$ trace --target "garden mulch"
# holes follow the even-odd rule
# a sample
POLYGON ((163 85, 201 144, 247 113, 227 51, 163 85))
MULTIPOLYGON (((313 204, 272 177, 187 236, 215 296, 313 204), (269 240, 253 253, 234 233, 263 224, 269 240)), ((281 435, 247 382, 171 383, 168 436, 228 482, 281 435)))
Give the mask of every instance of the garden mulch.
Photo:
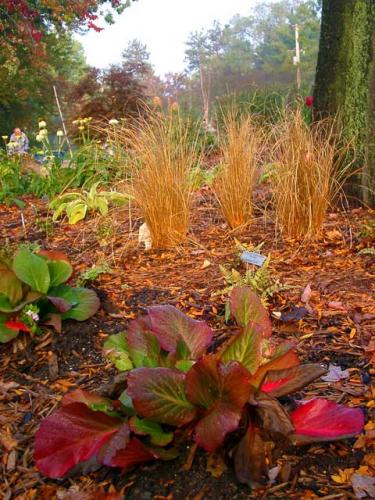
POLYGON ((137 229, 142 222, 136 208, 115 209, 107 218, 90 219, 71 227, 64 221, 52 225, 46 221, 47 205, 38 199, 26 198, 26 208, 0 206, 0 245, 34 241, 45 248, 63 251, 69 255, 75 269, 75 277, 93 265, 105 261, 112 267, 112 273, 101 275, 87 286, 96 289, 103 306, 94 317, 83 323, 65 322, 61 335, 45 328, 41 336, 20 335, 13 343, 0 345, 0 495, 5 499, 159 499, 178 500, 268 498, 308 499, 315 498, 336 499, 356 498, 349 480, 354 471, 369 477, 375 473, 375 423, 373 419, 375 389, 370 383, 374 374, 375 288, 375 256, 357 255, 362 248, 373 245, 363 227, 374 219, 375 212, 362 208, 329 214, 320 240, 306 244, 284 240, 275 233, 272 212, 266 213, 260 208, 268 204, 264 193, 260 193, 254 223, 241 233, 231 232, 224 222, 210 189, 204 188, 196 196, 188 242, 175 249, 145 251, 137 245, 137 229), (264 240, 263 254, 271 253, 272 274, 288 287, 274 296, 270 303, 275 338, 296 342, 301 360, 335 364, 349 371, 349 377, 336 382, 317 381, 293 397, 297 398, 321 396, 352 406, 361 406, 366 414, 366 431, 356 439, 313 445, 288 450, 276 460, 280 471, 276 479, 261 490, 251 492, 248 487, 238 484, 228 463, 219 455, 208 456, 191 445, 182 450, 180 458, 172 462, 147 464, 126 472, 104 468, 87 475, 77 475, 61 480, 46 479, 36 470, 32 455, 34 435, 41 419, 55 409, 66 392, 78 387, 95 390, 112 381, 117 371, 103 357, 102 346, 108 335, 125 330, 129 321, 152 304, 173 304, 195 318, 206 320, 216 330, 215 342, 219 343, 233 333, 233 327, 224 325, 225 293, 216 293, 225 287, 218 264, 240 267, 233 237, 244 243, 257 245, 264 240), (298 320, 296 307, 307 307, 311 312, 298 320))

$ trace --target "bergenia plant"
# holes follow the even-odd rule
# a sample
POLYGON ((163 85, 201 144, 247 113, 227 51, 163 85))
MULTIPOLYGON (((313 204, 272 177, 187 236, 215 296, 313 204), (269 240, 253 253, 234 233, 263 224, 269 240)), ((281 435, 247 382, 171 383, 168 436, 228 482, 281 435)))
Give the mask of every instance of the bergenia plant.
POLYGON ((277 345, 271 337, 271 323, 266 309, 248 286, 233 289, 230 299, 230 310, 239 327, 238 332, 216 351, 212 349, 212 331, 205 322, 193 320, 171 305, 150 307, 146 315, 132 321, 127 332, 110 337, 104 348, 116 366, 125 372, 126 380, 118 399, 114 400, 81 390, 76 390, 63 398, 61 407, 43 420, 37 433, 34 456, 38 469, 47 476, 59 479, 83 462, 127 469, 135 464, 157 459, 167 460, 175 457, 183 439, 192 439, 209 453, 221 449, 231 458, 239 481, 254 487, 266 481, 269 459, 270 441, 275 452, 286 446, 348 438, 362 431, 364 419, 361 409, 348 407, 320 398, 300 402, 292 408, 281 403, 278 398, 291 394, 326 372, 319 364, 300 364, 295 348, 292 344, 277 345))
POLYGON ((35 333, 38 323, 51 324, 57 331, 61 331, 61 321, 65 319, 72 319, 83 321, 95 314, 100 305, 98 297, 94 291, 84 288, 76 288, 65 284, 73 272, 72 266, 64 253, 43 250, 36 254, 27 249, 20 249, 10 258, 3 258, 0 262, 0 343, 8 342, 17 336, 20 331, 25 331, 35 333))

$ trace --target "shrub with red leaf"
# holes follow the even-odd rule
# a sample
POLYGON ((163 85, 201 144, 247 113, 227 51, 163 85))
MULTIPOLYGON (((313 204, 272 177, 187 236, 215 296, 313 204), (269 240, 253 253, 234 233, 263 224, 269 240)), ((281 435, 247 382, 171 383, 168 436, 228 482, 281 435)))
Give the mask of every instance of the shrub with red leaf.
POLYGON ((89 459, 98 464, 126 469, 139 463, 155 459, 170 460, 176 456, 173 428, 179 436, 192 436, 197 444, 210 453, 224 444, 232 459, 238 480, 252 487, 258 486, 266 481, 268 469, 270 442, 276 454, 286 445, 342 439, 356 435, 363 429, 364 417, 361 409, 348 407, 323 399, 300 402, 298 407, 290 413, 277 398, 293 394, 327 371, 318 364, 300 364, 293 344, 275 345, 269 338, 271 330, 268 314, 258 297, 247 286, 232 290, 230 309, 239 326, 238 331, 216 352, 207 353, 212 337, 212 330, 203 322, 193 320, 172 306, 156 306, 149 309, 147 315, 132 321, 127 333, 115 335, 106 342, 106 349, 128 374, 119 400, 114 401, 79 389, 63 398, 61 408, 43 421, 36 437, 35 457, 38 468, 49 477, 61 477, 81 462, 89 459))

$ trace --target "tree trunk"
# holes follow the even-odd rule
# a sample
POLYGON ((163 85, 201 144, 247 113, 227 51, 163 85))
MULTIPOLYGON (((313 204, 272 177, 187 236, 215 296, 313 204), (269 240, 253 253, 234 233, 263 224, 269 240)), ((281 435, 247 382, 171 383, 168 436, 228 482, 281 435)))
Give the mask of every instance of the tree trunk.
POLYGON ((314 94, 314 113, 316 117, 323 117, 338 113, 342 119, 344 138, 348 140, 354 140, 356 155, 356 167, 362 168, 362 175, 355 176, 353 182, 354 192, 359 195, 367 202, 374 201, 375 175, 375 16, 375 0, 323 0, 321 33, 314 94))

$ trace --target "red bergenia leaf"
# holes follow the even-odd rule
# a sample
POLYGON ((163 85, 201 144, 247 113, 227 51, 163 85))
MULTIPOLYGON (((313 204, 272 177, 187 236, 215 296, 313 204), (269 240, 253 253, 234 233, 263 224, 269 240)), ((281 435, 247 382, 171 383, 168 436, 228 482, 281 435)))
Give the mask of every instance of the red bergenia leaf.
POLYGON ((193 403, 206 409, 208 413, 200 420, 195 429, 195 439, 198 445, 211 452, 221 445, 227 433, 231 432, 238 427, 243 408, 250 396, 251 388, 250 383, 250 374, 240 363, 232 362, 226 365, 222 364, 212 355, 197 362, 189 371, 186 376, 186 390, 189 400, 193 403))
POLYGON ((196 411, 192 404, 187 399, 185 393, 185 374, 176 369, 164 368, 139 368, 130 372, 128 376, 128 387, 127 391, 133 402, 134 407, 139 415, 153 421, 161 423, 180 426, 188 423, 194 418, 196 411))
POLYGON ((316 398, 301 404, 290 416, 295 428, 295 433, 294 440, 298 443, 320 441, 329 441, 351 437, 359 433, 363 430, 364 422, 364 414, 360 408, 352 408, 324 399, 316 398))
POLYGON ((219 399, 240 409, 245 405, 249 398, 251 389, 249 382, 250 380, 250 374, 240 363, 232 362, 226 365, 219 362, 215 356, 208 356, 196 362, 186 375, 186 391, 188 398, 193 404, 201 406, 207 409, 217 402, 219 399))
POLYGON ((15 331, 20 331, 29 332, 30 330, 28 326, 24 323, 20 321, 12 320, 7 320, 4 324, 5 327, 15 331))
POLYGON ((80 389, 75 390, 70 392, 64 395, 62 399, 61 404, 63 406, 78 402, 83 403, 89 407, 97 405, 98 406, 104 405, 109 406, 114 406, 111 400, 95 393, 80 389))
POLYGON ((179 342, 183 341, 189 349, 191 358, 197 359, 204 354, 208 345, 210 344, 212 337, 212 329, 203 321, 198 321, 189 317, 173 306, 168 305, 164 306, 155 306, 148 309, 149 316, 151 323, 152 330, 157 337, 162 348, 167 351, 172 353, 176 352, 177 348, 179 342))
POLYGON ((290 368, 299 365, 300 361, 296 353, 295 345, 290 343, 280 344, 278 347, 270 361, 262 365, 257 371, 252 378, 251 383, 254 387, 258 388, 266 376, 267 372, 277 370, 282 370, 290 368))
POLYGON ((296 366, 283 370, 272 370, 268 372, 261 386, 260 390, 274 397, 281 397, 294 392, 309 384, 310 382, 319 377, 326 372, 326 369, 320 365, 316 364, 305 364, 296 366))
POLYGON ((49 296, 47 296, 48 300, 53 304, 60 313, 64 313, 70 310, 72 306, 71 305, 71 304, 64 299, 59 297, 49 296))
POLYGON ((239 361, 252 375, 256 372, 260 365, 262 360, 262 334, 256 329, 252 323, 248 323, 239 334, 233 336, 227 345, 225 345, 220 354, 220 359, 225 363, 232 361, 239 361))
POLYGON ((133 437, 129 442, 118 451, 106 465, 114 467, 119 467, 125 470, 137 464, 147 462, 153 460, 157 458, 141 441, 133 437))
POLYGON ((226 435, 231 432, 237 429, 241 418, 242 410, 232 405, 228 405, 220 401, 199 421, 195 428, 195 440, 198 445, 209 452, 215 451, 223 442, 226 435))
POLYGON ((119 420, 106 415, 105 413, 92 411, 84 403, 74 403, 63 406, 42 421, 39 429, 36 434, 34 457, 37 467, 44 475, 54 478, 62 477, 77 464, 90 458, 106 443, 117 430, 121 424, 119 420))
POLYGON ((124 422, 118 429, 110 438, 101 448, 98 453, 97 458, 98 462, 102 464, 107 466, 111 466, 115 456, 122 450, 127 447, 130 441, 130 430, 128 422, 124 422))
POLYGON ((230 311, 239 326, 245 327, 250 322, 254 323, 257 329, 261 332, 263 337, 267 338, 271 336, 272 332, 272 327, 268 312, 263 305, 260 298, 253 292, 249 286, 233 287, 230 298, 230 311))

